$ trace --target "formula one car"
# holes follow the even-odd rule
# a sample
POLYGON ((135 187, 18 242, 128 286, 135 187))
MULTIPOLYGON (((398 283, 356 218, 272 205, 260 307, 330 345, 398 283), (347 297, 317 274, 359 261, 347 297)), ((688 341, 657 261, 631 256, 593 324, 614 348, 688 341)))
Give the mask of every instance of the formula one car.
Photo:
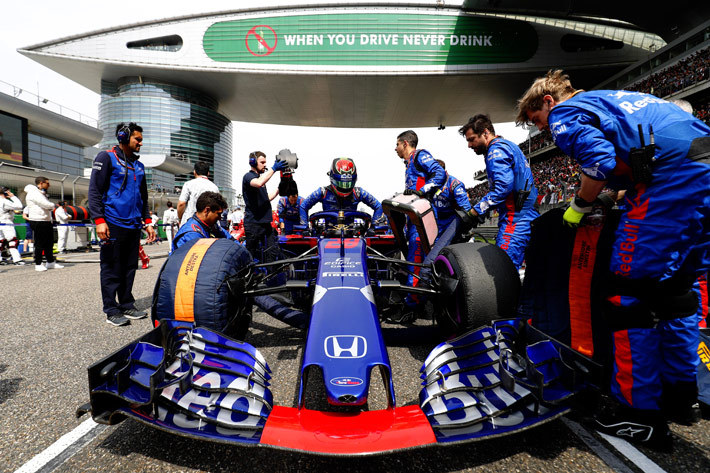
POLYGON ((382 202, 392 228, 391 234, 372 227, 369 214, 353 211, 314 213, 302 235, 281 236, 280 245, 287 257, 276 262, 256 264, 243 247, 223 239, 198 239, 176 250, 165 263, 155 289, 152 317, 157 328, 89 367, 90 403, 79 409, 80 414, 90 411, 97 423, 115 424, 128 417, 181 435, 236 444, 252 444, 330 455, 357 455, 383 453, 401 449, 479 440, 525 430, 568 413, 570 396, 596 384, 599 366, 587 357, 548 336, 516 316, 520 280, 516 270, 502 249, 483 243, 462 243, 445 248, 433 264, 431 284, 412 288, 403 283, 412 265, 398 256, 406 247, 403 229, 404 222, 417 227, 427 250, 432 233, 429 203, 414 196, 401 196, 382 202), (288 292, 294 304, 310 315, 294 406, 275 405, 270 386, 270 367, 261 352, 246 342, 253 296, 288 292), (435 322, 443 341, 426 358, 419 374, 422 386, 417 404, 397 406, 396 386, 381 326, 381 315, 400 292, 433 301, 435 322), (371 373, 376 368, 383 377, 387 408, 368 411, 371 373), (306 391, 317 388, 322 393, 325 407, 317 411, 306 406, 306 391))

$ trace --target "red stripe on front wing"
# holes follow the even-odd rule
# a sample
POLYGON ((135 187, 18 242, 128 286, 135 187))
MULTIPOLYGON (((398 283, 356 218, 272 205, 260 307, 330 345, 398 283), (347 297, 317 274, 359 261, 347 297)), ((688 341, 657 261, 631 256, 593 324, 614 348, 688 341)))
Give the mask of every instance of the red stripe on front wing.
POLYGON ((365 454, 383 452, 436 443, 435 435, 425 415, 418 406, 406 406, 390 409, 361 412, 357 414, 319 411, 280 406, 275 406, 269 415, 261 437, 261 443, 269 445, 303 451, 330 454, 365 454))

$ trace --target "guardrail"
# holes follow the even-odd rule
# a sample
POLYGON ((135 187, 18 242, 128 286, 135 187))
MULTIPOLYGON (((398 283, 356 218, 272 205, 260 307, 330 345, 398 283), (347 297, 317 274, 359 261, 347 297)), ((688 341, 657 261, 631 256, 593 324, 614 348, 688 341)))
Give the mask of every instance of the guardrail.
POLYGON ((90 117, 72 109, 42 97, 27 90, 0 80, 0 92, 10 95, 16 98, 39 107, 59 114, 70 119, 77 121, 95 128, 99 128, 97 119, 90 117))

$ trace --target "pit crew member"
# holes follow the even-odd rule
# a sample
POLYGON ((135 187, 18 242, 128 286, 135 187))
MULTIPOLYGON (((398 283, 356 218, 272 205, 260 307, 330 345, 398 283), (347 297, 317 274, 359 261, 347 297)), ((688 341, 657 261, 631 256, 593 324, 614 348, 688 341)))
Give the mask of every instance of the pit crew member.
POLYGON ((243 222, 244 217, 244 213, 243 212, 239 206, 237 206, 230 214, 229 220, 231 225, 231 227, 236 228, 240 226, 243 222))
MULTIPOLYGON (((100 152, 94 159, 89 187, 89 207, 90 213, 96 224, 96 234, 101 242, 100 259, 100 274, 103 309, 109 323, 115 326, 129 325, 131 319, 139 319, 147 316, 147 312, 136 309, 132 289, 138 264, 142 219, 147 223, 151 223, 144 166, 139 160, 138 154, 143 142, 142 127, 133 122, 128 124, 121 123, 117 125, 115 135, 119 144, 109 150, 100 152)), ((153 227, 148 225, 146 229, 148 236, 146 243, 154 241, 156 236, 153 227)))
MULTIPOLYGON (((404 194, 409 195, 413 194, 430 199, 439 192, 446 182, 446 172, 426 149, 417 150, 418 140, 417 134, 410 129, 399 134, 396 141, 395 151, 398 157, 403 160, 405 167, 405 187, 404 194)), ((420 239, 415 227, 408 221, 405 235, 408 242, 408 251, 406 257, 407 261, 421 263, 425 257, 421 248, 420 239)), ((414 309, 420 299, 409 295, 404 299, 405 305, 403 312, 403 321, 411 317, 405 313, 414 309)), ((410 273, 407 278, 407 284, 411 286, 418 286, 419 280, 420 267, 409 266, 410 273)))
POLYGON ((402 159, 406 168, 405 175, 405 189, 404 193, 408 195, 415 194, 421 197, 429 197, 436 194, 446 181, 446 172, 426 149, 417 150, 418 140, 418 136, 413 130, 407 130, 398 135, 396 143, 395 151, 399 158, 402 159))
POLYGON ((172 249, 172 241, 175 233, 178 226, 179 221, 177 212, 173 205, 171 201, 166 202, 167 207, 163 214, 162 220, 164 225, 164 229, 168 242, 169 251, 173 250, 172 249))
POLYGON ((46 196, 50 183, 46 177, 39 176, 35 178, 35 185, 29 184, 25 187, 28 218, 35 240, 34 258, 36 271, 45 271, 48 269, 58 268, 60 269, 64 267, 55 261, 53 253, 53 240, 52 211, 56 207, 46 196), (46 265, 42 265, 42 261, 43 255, 47 261, 46 265))
POLYGON ((218 192, 203 191, 197 199, 196 204, 196 212, 181 225, 174 237, 172 241, 171 253, 186 242, 192 240, 202 238, 222 238, 233 239, 231 235, 222 226, 218 224, 223 210, 228 207, 222 196, 218 192))
POLYGON ((380 224, 383 220, 383 213, 381 203, 373 196, 365 190, 355 186, 357 179, 357 173, 354 161, 349 158, 335 158, 332 162, 328 175, 331 183, 329 186, 319 188, 307 197, 300 206, 300 221, 303 226, 308 223, 308 212, 316 203, 321 202, 323 211, 336 210, 356 210, 360 201, 373 209, 372 224, 380 224))
POLYGON ((15 211, 20 211, 24 208, 21 202, 7 187, 0 188, 0 251, 4 252, 6 247, 9 251, 12 261, 16 265, 22 265, 26 264, 22 260, 18 249, 19 243, 14 226, 14 219, 15 211))
POLYGON ((499 214, 499 228, 496 238, 496 245, 506 252, 518 270, 523 262, 527 245, 530 238, 530 223, 540 215, 536 207, 537 191, 529 164, 519 147, 514 143, 497 135, 489 115, 479 114, 472 117, 459 129, 459 133, 466 139, 468 146, 478 155, 484 155, 489 188, 489 192, 477 203, 473 206, 473 216, 483 217, 493 209, 497 209, 499 214))
POLYGON ((68 235, 69 233, 69 227, 65 225, 69 223, 70 218, 66 211, 66 201, 60 201, 54 213, 57 224, 57 232, 58 236, 57 249, 57 254, 65 254, 68 235))
POLYGON ((256 151, 249 154, 250 170, 243 176, 242 185, 242 193, 245 204, 244 226, 245 230, 246 247, 254 258, 262 262, 271 262, 279 259, 280 253, 278 248, 276 232, 272 226, 272 213, 271 202, 278 194, 278 190, 267 192, 266 184, 276 172, 287 168, 288 164, 284 161, 276 159, 270 170, 266 168, 266 155, 260 151, 256 151))
POLYGON ((282 235, 288 235, 293 233, 293 227, 300 224, 300 208, 305 198, 298 196, 298 187, 294 180, 287 183, 287 187, 286 195, 279 198, 279 201, 277 207, 277 213, 279 217, 279 227, 280 225, 282 235))
POLYGON ((516 123, 534 123, 540 130, 550 129, 557 146, 579 162, 583 172, 580 190, 562 218, 571 226, 579 225, 603 186, 616 187, 620 181, 628 183, 620 224, 616 230, 610 263, 610 290, 604 306, 613 331, 613 368, 611 391, 618 404, 615 409, 597 415, 598 428, 613 435, 665 449, 673 445, 665 418, 689 411, 697 396, 696 373, 698 338, 697 299, 691 288, 694 281, 710 267, 710 127, 673 104, 648 94, 624 91, 602 90, 587 92, 573 88, 567 75, 558 70, 537 79, 519 100, 516 123), (639 127, 645 139, 641 142, 639 127), (651 141, 651 128, 656 142, 651 141))
MULTIPOLYGON (((460 242, 463 224, 462 219, 457 212, 457 210, 467 214, 472 210, 466 189, 462 182, 453 176, 446 173, 446 181, 440 192, 431 198, 431 203, 436 212, 437 218, 438 235, 434 244, 424 260, 424 264, 432 264, 443 248, 451 244, 460 242)), ((421 283, 427 282, 431 270, 425 266, 420 273, 421 283)), ((436 161, 446 170, 445 161, 437 159, 436 161)))
POLYGON ((196 202, 202 192, 208 191, 215 192, 219 192, 218 186, 209 180, 209 171, 210 167, 208 163, 203 161, 199 161, 195 163, 193 172, 194 178, 184 184, 181 191, 178 202, 177 209, 178 218, 181 225, 185 224, 188 219, 192 217, 196 210, 196 202))

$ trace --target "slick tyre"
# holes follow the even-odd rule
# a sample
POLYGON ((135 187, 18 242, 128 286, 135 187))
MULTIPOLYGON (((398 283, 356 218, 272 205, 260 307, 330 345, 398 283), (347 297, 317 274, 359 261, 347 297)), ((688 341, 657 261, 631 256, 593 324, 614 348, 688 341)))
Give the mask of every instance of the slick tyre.
POLYGON ((520 282, 519 275, 508 255, 495 245, 474 242, 457 244, 444 248, 433 264, 440 283, 440 293, 435 311, 436 320, 446 335, 458 335, 486 324, 495 319, 515 317, 520 290, 520 282))
POLYGON ((174 319, 193 322, 197 325, 221 332, 230 337, 243 340, 247 332, 251 319, 251 302, 238 290, 233 290, 240 280, 250 269, 252 258, 244 247, 232 241, 224 239, 200 239, 187 242, 171 254, 161 269, 154 291, 151 316, 153 323, 162 319, 174 319))

